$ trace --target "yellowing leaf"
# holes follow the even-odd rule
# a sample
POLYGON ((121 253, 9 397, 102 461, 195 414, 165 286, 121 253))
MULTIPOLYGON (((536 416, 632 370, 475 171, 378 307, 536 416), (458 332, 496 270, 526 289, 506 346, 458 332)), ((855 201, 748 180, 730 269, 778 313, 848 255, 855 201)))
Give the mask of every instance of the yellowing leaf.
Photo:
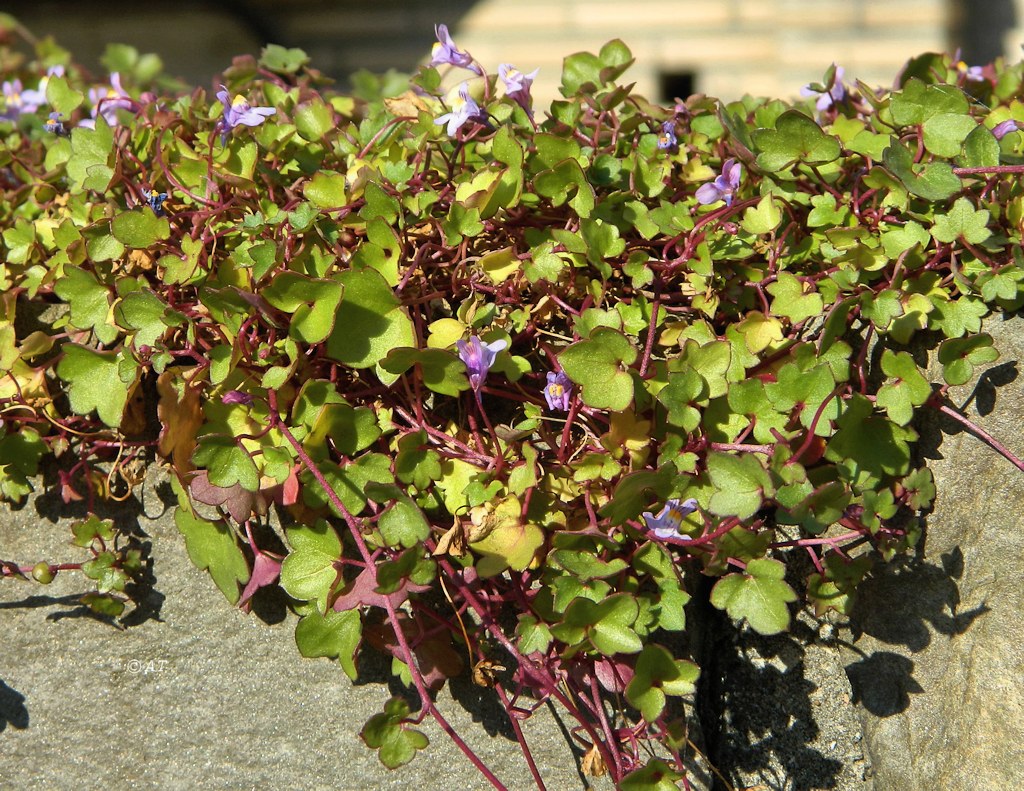
POLYGON ((751 353, 758 354, 774 343, 783 340, 782 323, 777 319, 767 317, 759 311, 753 311, 736 327, 743 336, 747 347, 751 353))
POLYGON ((507 498, 499 503, 484 519, 487 530, 484 538, 469 545, 481 558, 476 565, 477 572, 484 578, 494 576, 509 568, 522 571, 529 566, 536 552, 544 542, 544 532, 536 525, 523 523, 520 518, 521 506, 516 498, 507 498))
POLYGON ((491 252, 481 257, 479 264, 495 284, 500 284, 520 270, 521 264, 513 248, 508 247, 501 250, 491 252))

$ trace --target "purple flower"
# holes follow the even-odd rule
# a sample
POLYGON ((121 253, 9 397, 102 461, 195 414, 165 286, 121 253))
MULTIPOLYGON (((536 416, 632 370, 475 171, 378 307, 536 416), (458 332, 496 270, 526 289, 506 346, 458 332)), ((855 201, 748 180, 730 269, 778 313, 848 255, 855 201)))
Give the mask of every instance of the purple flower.
POLYGON ((482 386, 488 372, 496 357, 497 353, 507 348, 508 344, 505 340, 499 340, 489 343, 484 343, 476 336, 472 336, 468 342, 460 340, 456 342, 459 356, 466 366, 470 383, 475 391, 479 391, 482 386))
POLYGON ((843 82, 844 68, 836 65, 831 83, 824 91, 816 90, 809 85, 803 87, 799 93, 803 96, 809 96, 818 95, 819 97, 816 103, 816 107, 819 112, 823 112, 846 99, 847 91, 843 82))
POLYGON ((129 94, 123 89, 118 72, 113 72, 110 78, 110 86, 104 89, 100 88, 90 88, 88 94, 89 98, 93 105, 92 114, 92 119, 84 121, 78 125, 89 128, 94 128, 96 116, 102 115, 110 127, 118 124, 117 110, 122 109, 132 110, 135 104, 129 94))
POLYGON ((509 64, 500 64, 498 70, 499 76, 504 84, 506 95, 520 105, 532 119, 533 115, 532 100, 530 93, 532 84, 540 69, 536 69, 528 74, 524 74, 509 64))
POLYGON ((221 131, 221 144, 226 145, 229 133, 238 125, 254 127, 263 123, 266 118, 276 113, 276 109, 272 107, 253 107, 242 95, 236 95, 232 101, 225 86, 221 85, 221 90, 216 93, 217 98, 223 105, 223 118, 217 123, 221 131))
POLYGON ((983 71, 983 67, 979 66, 969 66, 962 60, 958 60, 956 66, 958 73, 962 75, 966 80, 978 82, 986 80, 983 71))
POLYGON ((64 125, 59 113, 55 112, 51 112, 47 120, 44 125, 44 129, 59 136, 64 136, 69 134, 64 125))
POLYGON ((676 499, 668 500, 662 510, 656 516, 647 511, 642 514, 647 526, 660 539, 673 538, 688 540, 690 538, 681 532, 681 523, 684 518, 697 510, 698 506, 696 499, 690 498, 684 501, 676 499))
POLYGON ((572 394, 573 384, 564 372, 547 372, 547 384, 543 392, 549 408, 553 410, 568 411, 572 394))
POLYGON ((15 78, 13 81, 3 81, 2 88, 4 103, 4 110, 0 117, 10 120, 15 120, 23 114, 32 113, 37 109, 42 102, 38 100, 38 91, 25 91, 20 80, 15 78))
POLYGON ((248 405, 252 403, 253 399, 253 395, 237 390, 231 390, 224 394, 221 398, 222 403, 228 405, 240 404, 244 405, 248 405))
POLYGON ((157 193, 156 191, 150 191, 142 188, 141 193, 144 199, 150 206, 156 216, 159 217, 166 215, 162 204, 169 198, 166 192, 157 193))
POLYGON ((703 185, 696 192, 696 197, 699 203, 703 205, 711 204, 723 199, 727 205, 731 205, 735 191, 739 188, 742 171, 742 165, 730 158, 723 163, 721 174, 712 182, 703 185))
POLYGON ((661 150, 673 150, 677 148, 678 144, 678 140, 674 130, 675 124, 673 120, 669 120, 662 123, 660 132, 658 136, 657 148, 661 150))
POLYGON ((1008 134, 1021 128, 1021 123, 1013 119, 1008 119, 994 126, 991 131, 998 141, 1000 140, 1008 134))
POLYGON ((435 119, 435 125, 442 125, 447 123, 447 132, 448 136, 454 136, 462 126, 470 120, 483 116, 480 107, 469 95, 468 83, 464 82, 459 86, 458 95, 452 102, 451 112, 442 115, 435 119))
POLYGON ((435 66, 448 64, 468 69, 482 75, 482 71, 473 61, 472 57, 468 52, 458 49, 449 34, 447 26, 439 23, 435 28, 435 34, 438 40, 432 47, 430 66, 435 66))

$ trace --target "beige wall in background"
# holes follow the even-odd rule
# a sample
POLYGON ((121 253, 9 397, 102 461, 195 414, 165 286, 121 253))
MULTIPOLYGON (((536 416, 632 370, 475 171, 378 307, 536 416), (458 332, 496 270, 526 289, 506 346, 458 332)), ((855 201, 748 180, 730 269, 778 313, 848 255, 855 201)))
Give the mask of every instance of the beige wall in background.
POLYGON ((833 61, 845 67, 847 78, 859 78, 872 85, 891 85, 900 66, 912 55, 946 49, 949 23, 947 3, 942 0, 631 0, 518 0, 482 0, 451 27, 456 41, 491 69, 508 60, 525 72, 540 67, 533 94, 544 104, 556 97, 563 56, 580 50, 596 51, 609 38, 622 38, 638 60, 626 76, 638 92, 653 99, 661 98, 660 75, 692 73, 695 91, 731 100, 746 94, 794 97, 802 86, 819 79, 833 61))
MULTIPOLYGON (((17 11, 29 28, 41 35, 52 33, 81 60, 93 66, 107 41, 125 42, 162 55, 169 71, 208 88, 236 54, 259 51, 260 30, 273 41, 306 49, 314 67, 345 80, 345 75, 358 68, 410 70, 429 58, 434 23, 447 22, 458 45, 474 54, 492 74, 505 61, 525 72, 541 68, 533 91, 542 109, 556 97, 563 57, 582 50, 597 51, 605 41, 619 36, 629 45, 637 61, 624 78, 637 83, 636 90, 654 100, 673 98, 660 95, 663 75, 692 75, 693 90, 729 100, 748 94, 793 98, 804 84, 818 80, 833 61, 845 67, 848 79, 859 78, 872 85, 890 86, 901 65, 912 55, 948 49, 956 1, 968 14, 980 8, 979 0, 477 0, 245 0, 243 15, 229 13, 229 6, 198 0, 80 0, 40 0, 17 11)), ((1019 60, 1024 36, 1024 0, 1005 0, 1016 5, 1016 24, 1002 34, 1009 59, 1019 60)))

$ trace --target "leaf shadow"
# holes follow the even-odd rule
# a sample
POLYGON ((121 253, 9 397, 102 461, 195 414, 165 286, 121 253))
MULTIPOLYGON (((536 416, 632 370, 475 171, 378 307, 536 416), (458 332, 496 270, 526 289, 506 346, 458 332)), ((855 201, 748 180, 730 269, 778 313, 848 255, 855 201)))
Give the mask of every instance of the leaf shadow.
POLYGON ((847 666, 847 674, 852 685, 854 701, 862 704, 871 714, 881 717, 893 716, 907 710, 912 702, 911 696, 925 691, 913 677, 915 662, 905 654, 917 654, 931 645, 933 632, 949 637, 965 633, 977 619, 990 611, 985 601, 970 610, 960 611, 960 592, 957 582, 964 574, 964 556, 959 546, 941 556, 938 563, 929 562, 920 556, 898 558, 861 583, 851 617, 850 626, 854 644, 850 648, 862 655, 862 659, 847 666), (854 643, 864 634, 902 650, 861 653, 854 643))
POLYGON ((8 725, 19 730, 28 729, 30 722, 29 712, 25 704, 26 697, 0 679, 0 735, 5 731, 8 725))
MULTIPOLYGON (((817 691, 817 686, 805 676, 805 646, 816 639, 815 633, 804 624, 795 621, 790 632, 772 636, 759 635, 748 629, 738 629, 729 618, 716 610, 710 614, 708 627, 711 637, 705 646, 698 700, 711 763, 726 775, 732 774, 735 787, 743 786, 738 773, 757 774, 766 787, 791 791, 837 788, 843 765, 840 761, 826 756, 812 745, 820 733, 812 705, 812 697, 817 691)), ((726 788, 717 778, 713 787, 717 790, 726 788)))

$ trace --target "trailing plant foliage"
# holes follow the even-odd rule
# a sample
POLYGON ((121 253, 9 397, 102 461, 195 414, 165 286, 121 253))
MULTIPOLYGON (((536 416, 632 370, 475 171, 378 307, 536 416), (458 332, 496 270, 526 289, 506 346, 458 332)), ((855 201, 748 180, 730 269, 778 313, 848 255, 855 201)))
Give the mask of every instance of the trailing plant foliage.
MULTIPOLYGON (((175 521, 192 557, 231 602, 247 607, 259 588, 280 585, 300 616, 294 637, 303 656, 333 658, 355 679, 361 649, 393 656, 393 673, 420 693, 420 716, 396 698, 366 724, 361 738, 394 768, 427 745, 415 722, 432 714, 495 786, 502 786, 442 717, 431 696, 449 678, 466 672, 504 705, 514 725, 549 698, 575 717, 590 773, 606 772, 624 788, 672 788, 693 760, 680 701, 693 693, 699 668, 677 652, 694 579, 715 577, 710 603, 765 635, 787 629, 794 601, 847 614, 859 584, 877 565, 914 546, 935 488, 913 453, 921 409, 950 409, 944 393, 998 357, 981 319, 1022 305, 1021 66, 967 69, 938 54, 910 60, 891 92, 844 85, 835 67, 797 103, 749 98, 727 104, 698 94, 667 108, 652 104, 619 80, 634 59, 622 41, 565 58, 561 99, 535 120, 528 74, 479 65, 439 27, 433 61, 406 84, 361 75, 354 96, 335 92, 300 51, 268 46, 260 59, 236 58, 216 96, 163 78, 158 60, 122 46, 107 50, 110 85, 99 87, 48 40, 21 54, 9 19, 3 58, 7 114, 0 124, 3 258, 0 267, 0 496, 17 505, 37 486, 42 462, 64 502, 127 498, 154 457, 168 467, 178 498, 175 521), (807 579, 786 578, 784 559, 795 548, 816 569, 807 579), (464 69, 469 79, 445 95, 438 68, 464 69), (928 359, 941 363, 942 380, 929 377, 928 359)), ((121 614, 140 554, 118 547, 115 526, 93 516, 74 526, 76 542, 94 556, 87 563, 0 564, 5 576, 33 574, 40 582, 76 567, 98 582, 86 602, 109 616, 121 614)), ((524 739, 526 764, 542 784, 524 739)))

